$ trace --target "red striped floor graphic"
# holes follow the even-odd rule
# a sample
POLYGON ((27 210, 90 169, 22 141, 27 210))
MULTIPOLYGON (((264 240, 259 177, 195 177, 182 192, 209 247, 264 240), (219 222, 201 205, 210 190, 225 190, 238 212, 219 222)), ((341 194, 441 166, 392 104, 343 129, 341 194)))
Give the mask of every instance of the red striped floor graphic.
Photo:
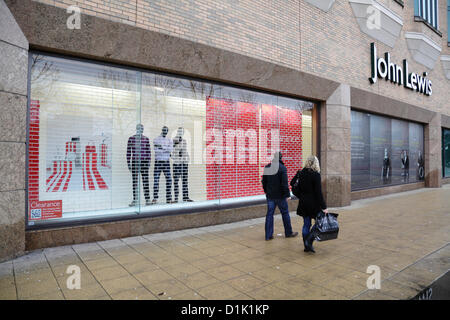
POLYGON ((72 176, 73 165, 73 161, 59 160, 55 160, 53 163, 53 171, 51 176, 47 180, 47 192, 59 192, 61 185, 64 185, 62 192, 67 191, 68 185, 72 176))
POLYGON ((94 190, 99 189, 105 190, 109 188, 100 174, 97 167, 97 155, 95 146, 86 146, 86 151, 83 155, 83 189, 86 190, 86 183, 90 190, 94 190), (95 177, 95 182, 94 180, 95 177))

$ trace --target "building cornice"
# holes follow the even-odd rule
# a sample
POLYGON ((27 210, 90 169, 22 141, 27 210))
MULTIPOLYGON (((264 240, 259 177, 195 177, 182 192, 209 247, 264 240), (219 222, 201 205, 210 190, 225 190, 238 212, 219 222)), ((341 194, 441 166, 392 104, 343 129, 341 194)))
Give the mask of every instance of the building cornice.
POLYGON ((417 32, 405 32, 405 37, 407 44, 409 50, 414 60, 430 69, 433 69, 435 64, 439 57, 442 48, 425 34, 417 32))

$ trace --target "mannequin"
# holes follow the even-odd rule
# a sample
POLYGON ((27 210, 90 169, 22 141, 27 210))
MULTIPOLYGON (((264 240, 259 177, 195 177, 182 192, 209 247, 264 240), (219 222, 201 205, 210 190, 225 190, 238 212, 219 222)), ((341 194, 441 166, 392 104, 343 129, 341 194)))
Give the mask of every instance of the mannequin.
POLYGON ((173 150, 173 140, 167 137, 168 127, 164 126, 162 129, 160 136, 156 137, 153 142, 154 143, 155 155, 154 178, 154 188, 153 199, 152 204, 156 204, 159 196, 159 182, 161 171, 164 175, 166 180, 166 203, 172 203, 172 180, 170 166, 170 160, 171 154, 173 150))
POLYGON ((382 174, 383 180, 389 179, 390 169, 390 160, 388 154, 387 148, 385 148, 384 151, 384 156, 382 170, 382 174))
POLYGON ((183 201, 188 202, 194 201, 189 198, 188 181, 188 173, 189 155, 187 149, 187 145, 186 140, 182 138, 184 134, 184 128, 180 127, 179 126, 176 137, 173 139, 174 147, 172 155, 173 163, 174 190, 175 202, 178 202, 179 190, 179 185, 178 181, 181 177, 182 183, 183 201))
POLYGON ((144 128, 142 124, 138 124, 136 127, 136 134, 132 136, 128 139, 127 152, 127 162, 129 171, 132 173, 133 191, 133 200, 130 204, 130 206, 136 206, 138 203, 138 196, 139 192, 138 187, 139 181, 139 174, 141 174, 143 183, 144 193, 146 201, 146 205, 150 205, 149 184, 149 172, 151 153, 149 139, 143 135, 144 128))
POLYGON ((423 157, 421 153, 421 151, 419 151, 417 163, 418 169, 418 178, 419 180, 423 180, 424 178, 424 161, 423 157))
POLYGON ((401 159, 403 171, 402 175, 404 176, 404 180, 409 179, 409 159, 408 155, 407 150, 403 150, 402 153, 401 159))

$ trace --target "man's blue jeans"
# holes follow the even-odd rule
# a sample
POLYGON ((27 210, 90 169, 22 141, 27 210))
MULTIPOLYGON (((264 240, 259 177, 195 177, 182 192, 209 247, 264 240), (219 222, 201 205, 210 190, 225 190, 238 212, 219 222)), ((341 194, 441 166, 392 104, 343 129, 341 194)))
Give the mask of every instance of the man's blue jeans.
POLYGON ((311 230, 311 223, 312 225, 311 219, 312 221, 311 217, 307 216, 305 216, 304 218, 303 216, 304 226, 303 224, 302 234, 305 239, 309 234, 311 230))
POLYGON ((288 204, 286 199, 267 199, 267 206, 268 206, 265 224, 265 239, 267 240, 273 236, 274 222, 273 215, 277 206, 278 206, 282 215, 283 225, 284 223, 285 236, 288 236, 292 234, 292 230, 290 217, 288 208, 288 204))

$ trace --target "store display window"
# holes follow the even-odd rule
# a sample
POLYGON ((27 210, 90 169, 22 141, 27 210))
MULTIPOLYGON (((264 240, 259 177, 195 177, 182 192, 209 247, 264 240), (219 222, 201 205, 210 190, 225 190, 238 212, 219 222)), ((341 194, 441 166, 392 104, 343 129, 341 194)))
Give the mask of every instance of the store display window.
POLYGON ((351 115, 351 190, 357 190, 422 181, 425 177, 424 164, 424 141, 423 125, 415 123, 352 110, 351 115))
POLYGON ((303 160, 313 152, 313 110, 316 105, 312 102, 175 76, 38 53, 32 53, 30 57, 30 79, 28 153, 28 226, 37 226, 60 222, 69 223, 74 221, 143 215, 159 215, 218 208, 225 205, 244 205, 264 200, 261 178, 262 170, 276 151, 281 151, 290 179, 302 166, 303 160))
POLYGON ((443 173, 443 177, 446 178, 450 177, 450 129, 443 129, 442 132, 442 155, 443 173))

